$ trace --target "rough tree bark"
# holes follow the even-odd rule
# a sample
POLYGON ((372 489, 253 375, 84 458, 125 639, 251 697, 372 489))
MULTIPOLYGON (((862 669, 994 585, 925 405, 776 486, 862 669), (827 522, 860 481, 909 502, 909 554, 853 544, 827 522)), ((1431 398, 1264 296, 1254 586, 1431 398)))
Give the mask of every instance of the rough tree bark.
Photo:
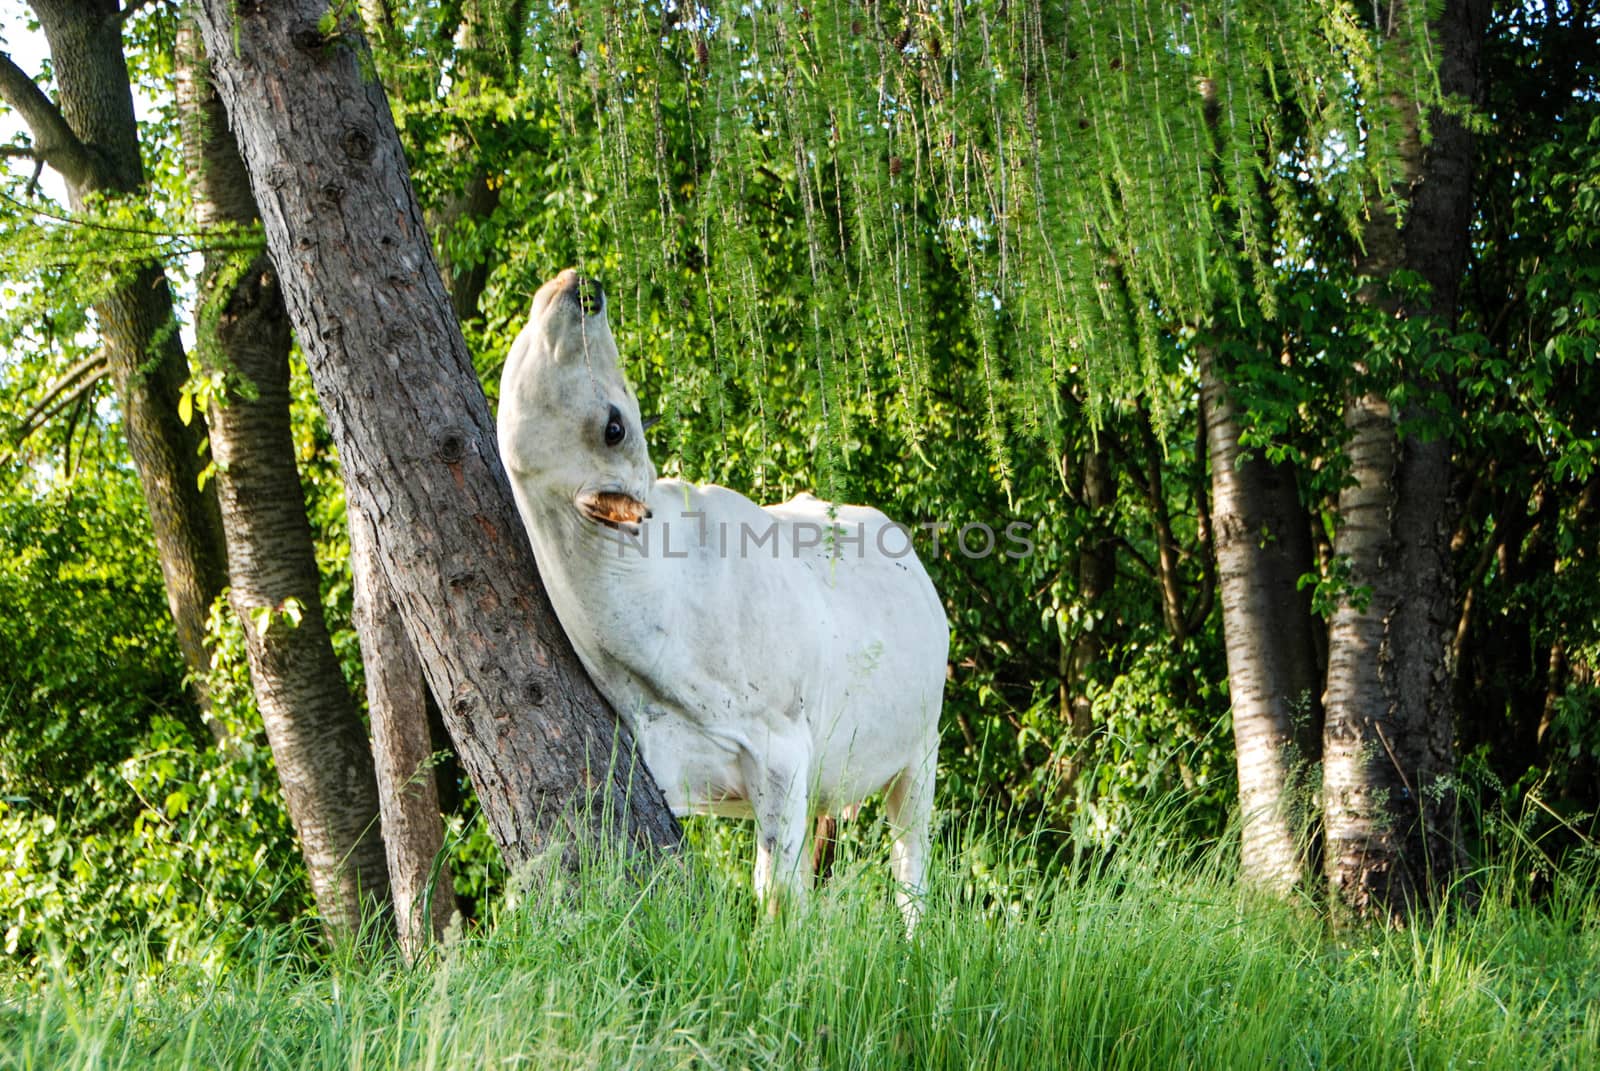
MULTIPOLYGON (((297 464, 291 428, 289 366, 291 331, 275 273, 264 251, 236 278, 229 274, 229 256, 207 253, 201 279, 202 300, 217 307, 213 314, 196 317, 197 346, 203 357, 224 366, 230 397, 210 407, 211 441, 229 560, 230 602, 244 629, 253 688, 320 914, 333 934, 355 934, 365 915, 388 906, 389 883, 379 819, 378 786, 364 726, 330 641, 320 597, 320 577, 297 464), (298 623, 281 612, 298 605, 298 623)), ((185 162, 199 224, 251 224, 257 219, 256 206, 221 103, 207 77, 197 29, 186 20, 177 39, 177 83, 185 162)))
MULTIPOLYGON (((1404 368, 1411 405, 1402 413, 1393 412, 1387 395, 1372 390, 1348 398, 1345 411, 1351 484, 1340 494, 1335 553, 1348 565, 1350 589, 1330 620, 1324 739, 1325 866, 1334 899, 1355 915, 1403 923, 1414 911, 1425 910, 1454 871, 1456 860, 1452 635, 1456 614, 1449 541, 1453 525, 1453 461, 1449 439, 1423 431, 1431 408, 1451 405, 1449 384, 1418 366, 1404 368)), ((1403 227, 1388 212, 1373 212, 1358 272, 1372 280, 1361 299, 1398 318, 1427 317, 1448 327, 1456 317, 1459 282, 1467 260, 1471 209, 1472 135, 1456 113, 1437 109, 1429 118, 1433 139, 1423 145, 1418 110, 1408 104, 1400 110, 1407 127, 1402 152, 1410 196, 1403 227), (1429 288, 1425 301, 1414 304, 1388 286, 1402 269, 1422 276, 1429 288)), ((1447 0, 1435 21, 1441 91, 1449 97, 1471 103, 1477 98, 1477 58, 1487 21, 1488 0, 1447 0)), ((1404 4, 1397 1, 1382 12, 1390 27, 1400 25, 1404 4)))
POLYGON ((463 762, 472 778, 495 838, 513 867, 555 842, 569 849, 596 841, 647 850, 676 844, 680 834, 659 790, 637 758, 633 741, 589 682, 548 604, 497 453, 493 422, 437 270, 385 98, 352 13, 338 17, 319 0, 267 4, 202 0, 200 21, 213 71, 246 160, 291 315, 345 467, 350 506, 376 534, 377 556, 463 762))
MULTIPOLYGON (((429 940, 441 936, 459 908, 448 868, 435 863, 445 832, 439 818, 441 790, 459 781, 459 766, 453 754, 446 751, 434 762, 428 739, 438 711, 429 716, 430 695, 419 664, 394 611, 393 599, 370 544, 364 548, 351 547, 373 731, 374 755, 378 765, 388 852, 403 950, 414 959, 429 940)), ((426 216, 440 271, 459 322, 474 316, 488 276, 487 262, 459 268, 452 265, 448 252, 454 228, 482 223, 498 203, 474 145, 457 136, 454 155, 470 154, 473 164, 466 189, 426 216)), ((483 71, 461 54, 464 48, 474 48, 474 31, 484 16, 480 3, 461 4, 456 38, 457 58, 450 89, 452 99, 473 89, 479 76, 504 77, 504 71, 483 71)), ((359 7, 367 38, 393 62, 403 62, 405 48, 386 0, 363 0, 359 7)), ((392 98, 400 87, 391 81, 385 84, 392 98)), ((360 525, 352 525, 352 540, 360 525)))
POLYGON ((1313 568, 1307 516, 1299 500, 1293 467, 1256 457, 1246 459, 1240 447, 1242 415, 1230 396, 1209 347, 1199 350, 1203 410, 1210 454, 1213 523, 1237 761, 1242 827, 1242 873, 1247 883, 1277 895, 1288 895, 1305 875, 1309 829, 1301 818, 1307 810, 1305 775, 1319 753, 1321 680, 1317 664, 1309 593, 1299 590, 1298 579, 1313 568))
POLYGON ((389 876, 401 949, 413 961, 433 941, 443 936, 458 910, 450 869, 443 856, 444 832, 434 768, 427 705, 428 695, 422 669, 408 638, 377 555, 377 537, 366 518, 353 510, 349 519, 356 622, 362 649, 389 876))
MULTIPOLYGON (((429 942, 442 936, 460 908, 449 869, 441 857, 444 835, 440 809, 459 780, 460 768, 438 723, 438 709, 397 612, 370 538, 359 547, 355 541, 363 526, 353 523, 351 564, 355 588, 357 625, 361 638, 391 880, 402 949, 413 960, 429 942)), ((458 198, 460 212, 443 220, 431 213, 427 218, 441 272, 459 322, 473 316, 489 273, 486 264, 475 271, 454 272, 445 253, 449 229, 464 212, 487 216, 499 199, 497 194, 491 199, 458 198)), ((391 62, 403 62, 406 48, 387 0, 361 0, 359 7, 365 35, 391 62)), ((484 192, 490 192, 484 168, 475 165, 473 173, 484 192)), ((462 20, 477 18, 479 4, 463 5, 462 20)), ((455 78, 451 95, 463 91, 468 79, 455 78)), ((400 87, 392 81, 384 83, 392 99, 400 87)))
MULTIPOLYGON (((177 417, 180 392, 188 377, 187 361, 175 328, 171 291, 159 264, 140 267, 94 307, 118 395, 126 439, 149 512, 168 601, 181 649, 203 711, 208 705, 204 684, 210 665, 205 629, 211 605, 225 585, 227 562, 217 501, 212 488, 200 486, 206 428, 200 417, 187 426, 177 417)), ((131 91, 121 40, 121 20, 115 0, 31 0, 51 50, 59 108, 6 55, 0 55, 0 94, 29 126, 34 152, 64 178, 73 208, 81 210, 96 194, 131 194, 145 186, 131 91)))
MULTIPOLYGON (((1221 597, 1241 812, 1241 875, 1246 883, 1277 896, 1287 896, 1307 874, 1307 850, 1312 844, 1308 774, 1320 755, 1322 675, 1309 593, 1299 590, 1299 578, 1314 568, 1310 526, 1300 503, 1293 466, 1245 456, 1240 444, 1244 416, 1230 394, 1215 344, 1203 343, 1195 348, 1201 381, 1200 409, 1209 466, 1217 584, 1221 597)), ((1208 127, 1215 136, 1220 104, 1214 79, 1199 82, 1208 127)))

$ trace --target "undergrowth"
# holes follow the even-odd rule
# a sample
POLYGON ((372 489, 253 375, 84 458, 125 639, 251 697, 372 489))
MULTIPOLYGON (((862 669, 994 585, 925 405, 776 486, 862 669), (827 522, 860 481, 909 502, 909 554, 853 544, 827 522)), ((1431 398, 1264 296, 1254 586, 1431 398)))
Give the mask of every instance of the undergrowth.
POLYGON ((1134 830, 1116 853, 1085 855, 1064 871, 993 861, 1028 857, 1028 838, 1002 828, 956 834, 938 858, 926 913, 914 940, 905 939, 874 837, 868 835, 804 912, 773 922, 759 913, 744 878, 696 853, 640 878, 599 859, 578 879, 549 873, 499 902, 485 923, 413 966, 351 947, 328 952, 308 926, 264 925, 220 963, 197 946, 185 962, 130 969, 115 956, 0 982, 0 1068, 834 1068, 1167 1068, 1372 1067, 1586 1068, 1600 1064, 1600 885, 1581 858, 1530 901, 1526 858, 1514 853, 1471 874, 1472 898, 1409 930, 1330 931, 1313 905, 1255 900, 1236 885, 1230 842, 1179 852, 1158 821, 1134 830))

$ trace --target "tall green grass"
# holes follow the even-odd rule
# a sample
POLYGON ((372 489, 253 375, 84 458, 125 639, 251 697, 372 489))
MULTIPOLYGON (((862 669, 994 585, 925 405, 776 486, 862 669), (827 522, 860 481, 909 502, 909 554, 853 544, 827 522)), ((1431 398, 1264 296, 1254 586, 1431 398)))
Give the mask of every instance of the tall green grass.
POLYGON ((1234 884, 1230 844, 1180 852, 1158 822, 1092 863, 1046 878, 1009 833, 971 831, 941 857, 924 921, 914 940, 905 939, 875 847, 852 856, 802 915, 774 922, 759 916, 744 879, 694 862, 667 865, 641 883, 598 861, 582 882, 552 877, 499 906, 492 921, 415 967, 320 949, 308 929, 265 928, 223 966, 172 966, 143 973, 109 967, 0 982, 0 1068, 832 1068, 1557 1068, 1600 1068, 1600 899, 1593 877, 1565 875, 1537 905, 1528 905, 1514 861, 1478 873, 1479 902, 1412 931, 1334 934, 1309 907, 1254 901, 1234 884))

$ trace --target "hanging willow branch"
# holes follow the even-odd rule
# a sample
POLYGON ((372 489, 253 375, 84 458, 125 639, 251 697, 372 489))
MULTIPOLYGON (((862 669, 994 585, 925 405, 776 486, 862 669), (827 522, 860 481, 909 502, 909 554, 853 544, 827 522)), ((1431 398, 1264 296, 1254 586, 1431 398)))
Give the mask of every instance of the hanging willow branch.
POLYGON ((933 353, 936 317, 962 317, 961 367, 980 381, 994 466, 1003 478, 1013 431, 1054 442, 1075 409, 1063 404, 1064 386, 1079 379, 1091 418, 1128 397, 1146 395, 1159 429, 1163 421, 1164 331, 1206 321, 1216 308, 1250 303, 1272 319, 1272 287, 1247 284, 1302 253, 1307 189, 1357 236, 1371 190, 1393 191, 1395 113, 1434 94, 1424 17, 1413 15, 1403 41, 1385 41, 1355 5, 1335 0, 1288 4, 1130 0, 1047 5, 1037 0, 644 5, 578 0, 533 18, 534 54, 545 56, 568 140, 596 148, 574 179, 604 198, 615 246, 601 249, 580 232, 577 244, 601 269, 621 273, 642 308, 696 311, 715 325, 716 341, 702 383, 716 398, 733 381, 764 407, 765 342, 776 331, 806 339, 804 354, 782 355, 806 377, 809 412, 826 428, 822 465, 845 464, 852 421, 889 403, 914 437, 947 352, 933 353), (958 310, 929 287, 951 269, 962 279, 958 310))
POLYGON ((177 262, 188 256, 209 253, 226 253, 254 256, 265 247, 260 227, 211 222, 203 226, 180 225, 162 216, 141 196, 97 194, 82 210, 68 210, 41 203, 24 202, 0 188, 0 269, 10 276, 23 276, 46 269, 71 269, 90 265, 95 278, 138 269, 151 263, 177 262))

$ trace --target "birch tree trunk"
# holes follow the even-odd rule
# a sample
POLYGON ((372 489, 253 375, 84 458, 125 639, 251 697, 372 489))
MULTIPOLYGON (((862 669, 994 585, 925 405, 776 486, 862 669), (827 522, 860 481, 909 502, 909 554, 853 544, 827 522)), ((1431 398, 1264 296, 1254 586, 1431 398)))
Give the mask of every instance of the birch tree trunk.
MULTIPOLYGON (((330 641, 320 597, 320 577, 292 439, 289 379, 290 326, 274 270, 263 252, 233 281, 225 255, 207 254, 201 280, 202 299, 217 306, 214 315, 196 316, 197 344, 228 370, 229 397, 210 408, 211 441, 229 559, 230 601, 243 626, 253 688, 320 915, 333 934, 356 934, 364 916, 388 907, 389 883, 379 822, 378 788, 364 726, 330 641)), ((200 224, 250 224, 257 218, 254 200, 221 104, 208 80, 197 30, 187 21, 180 27, 177 45, 177 80, 185 162, 200 224)))
MULTIPOLYGON (((1456 614, 1449 539, 1453 524, 1454 467, 1449 439, 1427 431, 1426 416, 1435 405, 1452 409, 1451 384, 1418 365, 1403 369, 1411 402, 1407 412, 1394 412, 1386 395, 1368 391, 1348 399, 1345 414, 1351 482, 1341 494, 1334 553, 1349 566, 1349 588, 1330 621, 1324 740, 1325 865, 1333 897, 1353 914, 1403 923, 1414 911, 1425 910, 1456 868, 1452 635, 1456 614)), ((1439 110, 1429 117, 1433 140, 1424 146, 1417 110, 1402 109, 1408 131, 1402 150, 1410 189, 1404 227, 1386 213, 1374 212, 1359 273, 1373 280, 1361 298, 1397 318, 1428 317, 1445 328, 1455 322, 1460 281, 1468 257, 1473 136, 1455 113, 1439 110), (1417 274, 1429 285, 1425 302, 1409 302, 1387 285, 1402 270, 1417 274)), ((1447 0, 1435 22, 1441 91, 1465 103, 1477 99, 1477 57, 1488 19, 1487 0, 1447 0)), ((1398 23, 1404 5, 1397 1, 1383 12, 1390 26, 1398 23)))
POLYGON ((637 758, 633 741, 588 681, 547 601, 496 450, 494 425, 433 258, 391 117, 352 9, 341 16, 317 0, 256 4, 202 0, 199 17, 213 71, 246 161, 290 311, 344 465, 350 506, 375 533, 377 558, 497 841, 514 868, 553 843, 563 845, 569 865, 585 841, 647 851, 676 844, 680 833, 656 785, 637 758))
POLYGON ((1305 817, 1310 802, 1306 774, 1321 748, 1320 677, 1318 672, 1309 594, 1298 589, 1299 578, 1312 570, 1310 535, 1291 466, 1256 457, 1245 460, 1240 449, 1242 414, 1229 395, 1214 352, 1199 351, 1203 407, 1210 456, 1213 523, 1237 761, 1242 828, 1242 873, 1246 882, 1277 895, 1288 895, 1305 875, 1309 831, 1305 817))

